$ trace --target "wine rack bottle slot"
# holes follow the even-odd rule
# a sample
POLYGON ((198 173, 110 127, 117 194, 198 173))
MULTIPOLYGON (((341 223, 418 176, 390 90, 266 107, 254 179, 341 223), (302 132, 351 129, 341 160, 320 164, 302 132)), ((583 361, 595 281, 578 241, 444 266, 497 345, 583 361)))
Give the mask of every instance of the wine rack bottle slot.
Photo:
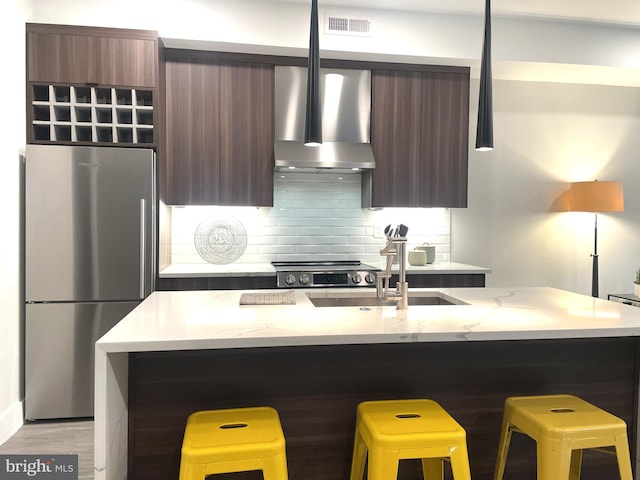
POLYGON ((75 129, 76 137, 76 141, 81 142, 92 142, 93 139, 92 134, 92 127, 88 126, 76 126, 75 129))
POLYGON ((133 122, 132 110, 130 109, 117 108, 116 111, 117 123, 120 124, 132 124, 133 122))

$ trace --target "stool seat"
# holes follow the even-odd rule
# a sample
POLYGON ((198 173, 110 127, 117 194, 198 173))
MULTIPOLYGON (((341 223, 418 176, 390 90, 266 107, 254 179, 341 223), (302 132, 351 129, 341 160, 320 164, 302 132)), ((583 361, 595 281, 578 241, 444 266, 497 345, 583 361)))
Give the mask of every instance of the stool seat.
POLYGON ((435 401, 424 399, 376 401, 364 402, 358 405, 351 475, 349 480, 362 480, 368 453, 368 479, 373 480, 390 480, 397 478, 398 462, 402 459, 421 459, 425 479, 443 479, 443 459, 450 459, 454 480, 469 480, 470 476, 465 430, 435 401))
POLYGON ((607 447, 614 447, 621 480, 631 480, 631 468, 626 423, 622 420, 590 403, 572 395, 544 395, 506 398, 494 480, 502 480, 512 432, 524 433, 536 441, 538 480, 565 479, 577 480, 580 476, 583 449, 601 449, 607 447))
POLYGON ((199 411, 190 415, 187 421, 181 452, 180 480, 203 480, 207 475, 255 470, 263 470, 264 480, 287 480, 285 441, 278 415, 275 409, 268 407, 199 411))

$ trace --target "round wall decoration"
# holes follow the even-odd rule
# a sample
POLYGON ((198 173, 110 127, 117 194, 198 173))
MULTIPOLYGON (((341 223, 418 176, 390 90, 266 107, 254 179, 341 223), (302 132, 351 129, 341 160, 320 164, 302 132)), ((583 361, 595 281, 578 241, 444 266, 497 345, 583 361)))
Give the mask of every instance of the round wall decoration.
POLYGON ((232 216, 222 215, 218 215, 206 219, 199 224, 194 234, 194 244, 199 255, 208 262, 214 264, 226 264, 231 263, 241 257, 245 250, 247 245, 247 236, 246 231, 242 223, 232 216))

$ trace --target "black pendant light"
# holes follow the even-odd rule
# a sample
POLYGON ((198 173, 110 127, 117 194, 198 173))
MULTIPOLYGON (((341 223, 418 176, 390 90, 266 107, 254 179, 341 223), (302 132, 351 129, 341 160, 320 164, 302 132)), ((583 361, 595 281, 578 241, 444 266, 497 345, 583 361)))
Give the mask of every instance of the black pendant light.
POLYGON ((322 144, 322 123, 321 114, 320 91, 319 39, 318 30, 318 11, 317 0, 312 0, 309 48, 307 89, 306 110, 305 135, 304 142, 305 146, 316 146, 322 144))
POLYGON ((494 146, 493 137, 492 73, 491 70, 491 23, 490 0, 486 0, 485 5, 485 21, 484 36, 481 65, 479 95, 478 116, 476 142, 476 150, 481 151, 485 151, 492 150, 494 146))

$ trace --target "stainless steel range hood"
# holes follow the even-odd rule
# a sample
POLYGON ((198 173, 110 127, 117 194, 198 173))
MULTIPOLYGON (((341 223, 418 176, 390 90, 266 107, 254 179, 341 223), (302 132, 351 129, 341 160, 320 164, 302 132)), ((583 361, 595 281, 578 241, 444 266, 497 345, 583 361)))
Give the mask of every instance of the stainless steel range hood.
POLYGON ((367 70, 333 69, 321 69, 321 82, 323 109, 323 145, 315 147, 307 147, 303 145, 304 132, 307 71, 306 67, 288 67, 276 66, 275 71, 275 170, 295 169, 299 171, 330 172, 350 172, 376 168, 370 141, 371 84, 371 72, 367 70))

